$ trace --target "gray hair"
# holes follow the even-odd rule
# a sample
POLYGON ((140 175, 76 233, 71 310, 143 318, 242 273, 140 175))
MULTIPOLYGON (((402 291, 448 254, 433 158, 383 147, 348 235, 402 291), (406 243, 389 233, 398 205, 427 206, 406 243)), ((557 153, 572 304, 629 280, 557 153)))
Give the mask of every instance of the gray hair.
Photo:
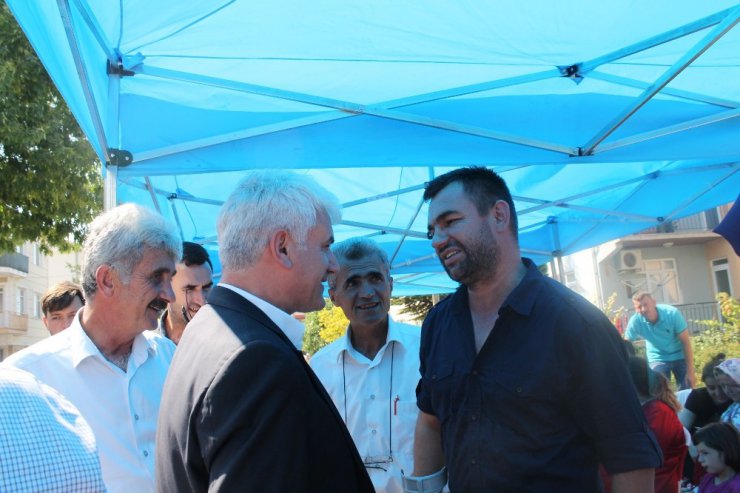
POLYGON ((241 270, 257 263, 273 234, 280 230, 286 230, 299 245, 304 245, 307 241, 309 230, 316 225, 318 214, 326 213, 331 223, 336 224, 341 218, 340 206, 336 197, 318 184, 312 177, 284 171, 272 170, 261 170, 249 173, 238 185, 224 204, 219 214, 217 225, 219 246, 219 256, 224 270, 241 270))
MULTIPOLYGON (((387 253, 374 241, 366 237, 354 237, 335 244, 331 249, 336 258, 340 269, 347 261, 363 259, 368 257, 377 256, 381 261, 386 270, 386 274, 390 274, 390 264, 387 253)), ((329 274, 328 279, 328 284, 332 289, 336 288, 336 274, 329 274)))
POLYGON ((176 263, 182 256, 182 243, 175 233, 175 228, 160 215, 139 205, 128 203, 119 206, 100 215, 91 223, 84 243, 82 268, 83 276, 83 290, 86 297, 91 298, 97 290, 96 271, 101 265, 109 265, 115 268, 123 283, 127 284, 135 268, 142 259, 146 250, 153 249, 163 249, 176 263))

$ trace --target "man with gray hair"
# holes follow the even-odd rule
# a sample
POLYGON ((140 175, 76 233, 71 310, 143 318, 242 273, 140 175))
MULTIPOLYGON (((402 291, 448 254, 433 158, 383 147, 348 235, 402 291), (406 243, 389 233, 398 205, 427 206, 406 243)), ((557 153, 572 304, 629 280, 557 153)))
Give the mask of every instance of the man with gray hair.
POLYGON ((135 204, 124 204, 98 216, 91 224, 83 249, 83 289, 87 303, 69 328, 11 356, 3 364, 28 371, 71 401, 90 425, 97 439, 104 482, 109 493, 154 492, 154 449, 155 429, 162 387, 175 347, 171 342, 154 332, 160 312, 175 298, 170 285, 176 262, 181 256, 181 243, 175 234, 175 229, 158 214, 135 204))
POLYGON ((343 310, 350 322, 345 335, 317 352, 310 360, 310 364, 329 393, 348 427, 378 493, 402 493, 402 471, 411 472, 413 468, 413 436, 418 413, 415 392, 420 377, 419 362, 420 328, 396 322, 388 315, 393 284, 387 254, 373 241, 367 238, 358 237, 339 243, 332 249, 340 267, 339 272, 329 277, 329 293, 332 301, 343 310))
POLYGON ((339 221, 340 213, 336 199, 307 176, 267 170, 250 173, 234 190, 220 211, 218 225, 222 280, 210 293, 208 303, 197 312, 181 339, 165 385, 157 434, 157 486, 159 492, 253 491, 268 492, 370 492, 374 489, 350 436, 330 398, 300 353, 304 327, 289 315, 294 312, 318 310, 324 306, 323 282, 338 269, 330 247, 333 241, 332 223, 339 221))

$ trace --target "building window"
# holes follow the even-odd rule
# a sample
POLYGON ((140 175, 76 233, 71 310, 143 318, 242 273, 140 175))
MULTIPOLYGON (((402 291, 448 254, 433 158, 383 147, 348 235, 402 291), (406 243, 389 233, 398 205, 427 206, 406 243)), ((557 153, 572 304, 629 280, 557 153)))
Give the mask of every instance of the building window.
POLYGON ((39 266, 43 265, 42 264, 42 253, 41 253, 39 245, 37 243, 33 243, 32 246, 32 258, 34 265, 39 266))
POLYGON ((647 290, 654 298, 658 303, 677 304, 682 304, 682 299, 676 266, 675 259, 652 259, 650 260, 644 260, 644 264, 647 290))
POLYGON ((16 314, 21 315, 25 315, 25 289, 21 288, 17 288, 16 293, 16 314))
POLYGON ((3 287, 0 287, 0 312, 3 312, 4 310, 4 292, 3 287))
POLYGON ((33 314, 32 312, 33 317, 37 318, 41 318, 41 297, 38 293, 34 292, 33 295, 33 308, 32 306, 33 314))
POLYGON ((729 263, 727 258, 721 258, 719 259, 713 259, 711 263, 713 274, 714 285, 715 291, 715 295, 721 292, 723 292, 733 296, 731 279, 731 275, 729 267, 729 263))

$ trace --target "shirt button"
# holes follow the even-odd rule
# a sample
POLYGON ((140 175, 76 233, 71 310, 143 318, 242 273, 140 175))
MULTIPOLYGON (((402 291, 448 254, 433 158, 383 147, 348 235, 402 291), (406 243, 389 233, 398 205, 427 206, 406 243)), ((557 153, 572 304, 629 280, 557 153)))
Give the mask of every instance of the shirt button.
POLYGON ((472 373, 474 375, 478 375, 478 371, 477 370, 473 370, 472 373))
POLYGON ((373 394, 371 394, 370 397, 373 401, 374 400, 376 396, 373 394))
POLYGON ((138 414, 134 414, 134 418, 137 422, 140 419, 138 414))
POLYGON ((148 451, 144 450, 143 453, 144 456, 147 457, 148 457, 149 454, 148 451))
POLYGON ((477 417, 477 415, 476 414, 472 414, 471 416, 471 420, 474 421, 476 421, 477 417))
POLYGON ((516 392, 519 393, 523 392, 522 391, 522 387, 520 386, 519 386, 516 388, 516 392))
POLYGON ((472 465, 475 465, 476 463, 476 459, 472 459, 471 462, 472 465))
POLYGON ((378 431, 374 429, 371 431, 372 435, 375 435, 377 432, 378 431))

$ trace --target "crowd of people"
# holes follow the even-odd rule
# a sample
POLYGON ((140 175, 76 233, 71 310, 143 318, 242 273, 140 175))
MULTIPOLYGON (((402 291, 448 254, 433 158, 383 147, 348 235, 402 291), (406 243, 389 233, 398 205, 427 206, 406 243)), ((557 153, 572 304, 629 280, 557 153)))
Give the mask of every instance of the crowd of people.
POLYGON ((389 314, 393 282, 388 254, 369 238, 354 238, 334 244, 333 228, 342 213, 337 199, 308 176, 271 170, 252 172, 239 183, 221 209, 217 223, 221 277, 214 287, 212 262, 203 246, 178 240, 176 229, 156 213, 129 203, 101 214, 91 225, 83 249, 82 287, 68 283, 52 288, 41 303, 50 337, 10 356, 0 366, 0 492, 232 492, 585 492, 740 492, 740 359, 718 355, 702 371, 703 388, 695 388, 690 339, 681 315, 642 292, 634 296, 636 312, 624 336, 648 341, 647 360, 630 355, 631 348, 601 311, 566 287, 546 277, 519 250, 516 208, 506 183, 490 169, 473 167, 454 170, 428 182, 423 198, 429 202, 428 237, 445 271, 460 287, 430 310, 421 329, 397 322, 389 314), (323 308, 325 282, 331 299, 350 320, 345 335, 306 360, 302 351, 303 325, 291 315, 323 308), (683 407, 669 384, 671 375, 690 393, 683 407))

